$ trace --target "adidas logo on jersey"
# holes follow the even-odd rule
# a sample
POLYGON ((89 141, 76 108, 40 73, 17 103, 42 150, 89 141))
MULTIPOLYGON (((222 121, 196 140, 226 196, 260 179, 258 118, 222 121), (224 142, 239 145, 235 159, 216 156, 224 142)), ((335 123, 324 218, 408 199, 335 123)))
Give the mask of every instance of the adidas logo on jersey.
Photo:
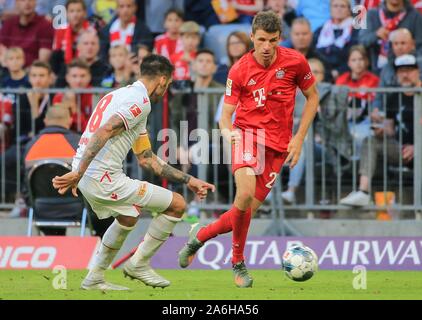
POLYGON ((250 80, 247 85, 247 86, 251 86, 256 85, 256 82, 252 79, 250 79, 250 80))

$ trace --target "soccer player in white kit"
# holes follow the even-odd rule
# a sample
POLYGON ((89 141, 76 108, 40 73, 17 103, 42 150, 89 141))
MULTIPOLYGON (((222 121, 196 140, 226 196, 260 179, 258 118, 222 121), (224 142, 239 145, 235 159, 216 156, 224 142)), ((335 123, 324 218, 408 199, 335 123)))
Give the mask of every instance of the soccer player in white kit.
POLYGON ((146 129, 147 117, 151 110, 151 102, 156 103, 163 96, 171 82, 171 76, 174 69, 168 59, 158 55, 151 55, 142 61, 140 79, 131 85, 114 91, 103 97, 98 103, 81 138, 72 166, 72 172, 53 179, 53 186, 63 195, 69 188, 76 197, 78 187, 99 218, 104 219, 112 216, 116 219, 103 236, 101 247, 97 253, 94 264, 80 286, 84 289, 115 290, 129 290, 127 288, 109 283, 105 281, 104 273, 113 260, 130 231, 134 229, 142 208, 162 213, 152 219, 144 239, 133 256, 125 263, 123 271, 125 275, 154 287, 166 287, 171 283, 159 275, 150 267, 150 259, 171 234, 174 227, 181 219, 186 207, 186 203, 181 195, 150 183, 129 178, 123 173, 123 162, 131 148, 137 157, 139 165, 144 169, 150 170, 159 176, 174 182, 184 183, 201 199, 205 198, 208 190, 214 191, 214 186, 171 167, 153 153, 146 129))

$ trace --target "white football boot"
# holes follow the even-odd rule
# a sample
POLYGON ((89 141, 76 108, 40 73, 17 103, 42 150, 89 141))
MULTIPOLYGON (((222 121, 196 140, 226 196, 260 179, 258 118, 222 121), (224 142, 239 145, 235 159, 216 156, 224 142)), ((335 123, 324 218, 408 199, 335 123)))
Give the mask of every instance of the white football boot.
POLYGON ((132 279, 133 280, 138 280, 142 282, 148 286, 152 286, 153 288, 158 287, 164 288, 170 285, 170 281, 167 280, 158 274, 153 270, 149 264, 144 265, 139 267, 134 265, 129 259, 125 264, 123 270, 124 276, 132 279))
POLYGON ((92 290, 113 291, 123 291, 130 290, 129 288, 122 286, 121 286, 106 282, 104 279, 91 279, 87 277, 83 280, 83 281, 81 285, 81 289, 86 290, 92 290))

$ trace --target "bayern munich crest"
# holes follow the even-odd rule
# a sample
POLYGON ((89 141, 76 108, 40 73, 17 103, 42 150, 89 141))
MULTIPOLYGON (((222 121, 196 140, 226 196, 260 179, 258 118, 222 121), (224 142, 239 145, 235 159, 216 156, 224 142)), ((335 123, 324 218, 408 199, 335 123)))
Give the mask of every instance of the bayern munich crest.
POLYGON ((279 69, 281 70, 277 70, 276 73, 276 79, 282 79, 285 75, 285 70, 283 69, 279 69))

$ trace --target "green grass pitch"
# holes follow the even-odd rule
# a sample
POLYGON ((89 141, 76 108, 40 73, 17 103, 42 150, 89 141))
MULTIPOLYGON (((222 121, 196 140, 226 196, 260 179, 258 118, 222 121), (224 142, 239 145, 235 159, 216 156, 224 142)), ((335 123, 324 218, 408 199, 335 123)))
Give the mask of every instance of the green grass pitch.
POLYGON ((148 287, 139 282, 124 278, 121 270, 111 270, 106 273, 107 280, 131 288, 130 292, 110 292, 84 291, 78 288, 87 271, 67 271, 67 290, 57 290, 53 288, 53 280, 56 275, 49 270, 33 270, 17 271, 1 270, 0 275, 0 299, 4 300, 17 299, 46 299, 50 300, 87 299, 101 299, 172 300, 215 300, 236 299, 249 300, 322 299, 373 299, 377 300, 388 299, 422 299, 420 288, 422 288, 422 272, 406 271, 367 271, 367 289, 355 290, 352 285, 355 274, 350 271, 318 271, 312 279, 302 283, 295 282, 285 277, 282 271, 272 270, 251 270, 254 280, 253 288, 242 289, 236 288, 233 282, 231 270, 208 271, 196 270, 158 270, 161 274, 172 282, 171 286, 165 289, 148 287))

